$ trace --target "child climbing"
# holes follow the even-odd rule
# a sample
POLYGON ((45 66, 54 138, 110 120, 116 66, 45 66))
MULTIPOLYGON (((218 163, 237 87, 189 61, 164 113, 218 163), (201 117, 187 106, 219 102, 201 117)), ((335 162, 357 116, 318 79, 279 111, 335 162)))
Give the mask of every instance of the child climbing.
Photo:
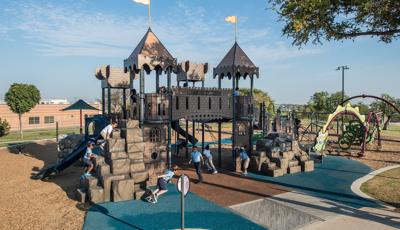
POLYGON ((85 165, 85 176, 91 176, 90 172, 91 172, 93 168, 93 164, 92 159, 96 157, 96 156, 92 151, 94 147, 94 142, 90 141, 89 141, 87 145, 86 153, 85 154, 83 158, 83 161, 85 165))
POLYGON ((190 165, 193 161, 193 163, 195 167, 197 175, 198 175, 198 182, 196 183, 201 183, 203 180, 201 172, 201 166, 203 162, 203 158, 201 153, 198 151, 197 146, 193 146, 192 148, 191 159, 189 162, 190 165))
POLYGON ((240 148, 240 158, 242 162, 243 171, 243 175, 246 176, 247 174, 247 169, 249 165, 250 159, 246 151, 246 146, 247 148, 246 144, 245 146, 240 148))
POLYGON ((117 126, 117 122, 116 121, 112 121, 111 124, 107 125, 105 128, 104 127, 100 133, 102 137, 105 141, 111 138, 111 135, 113 131, 117 126))
POLYGON ((205 163, 207 167, 207 169, 213 173, 214 174, 218 173, 218 170, 217 172, 216 168, 213 163, 213 157, 211 152, 210 149, 209 145, 207 145, 204 150, 203 153, 205 157, 205 163))
POLYGON ((154 192, 153 190, 152 193, 147 199, 149 202, 153 203, 157 203, 158 199, 158 197, 167 192, 168 192, 167 184, 168 184, 175 174, 176 171, 178 167, 174 164, 175 165, 172 165, 171 169, 167 169, 163 175, 159 175, 158 177, 157 184, 157 188, 154 192))

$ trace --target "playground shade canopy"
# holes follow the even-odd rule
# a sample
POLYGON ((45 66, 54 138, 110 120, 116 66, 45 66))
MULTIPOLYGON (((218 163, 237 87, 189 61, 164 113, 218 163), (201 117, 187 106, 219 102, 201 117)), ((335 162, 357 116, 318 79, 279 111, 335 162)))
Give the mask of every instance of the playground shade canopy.
POLYGON ((82 135, 82 110, 98 110, 98 109, 90 105, 83 100, 81 99, 80 99, 71 105, 61 110, 61 111, 74 110, 80 110, 80 132, 82 135))

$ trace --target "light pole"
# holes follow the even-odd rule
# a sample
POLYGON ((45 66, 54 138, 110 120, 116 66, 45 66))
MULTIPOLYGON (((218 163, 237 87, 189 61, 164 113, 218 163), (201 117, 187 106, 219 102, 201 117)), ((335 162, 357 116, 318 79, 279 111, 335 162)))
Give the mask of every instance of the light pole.
POLYGON ((349 69, 349 67, 345 66, 340 66, 338 67, 337 67, 336 71, 342 70, 342 92, 341 103, 343 107, 344 97, 344 71, 349 69))

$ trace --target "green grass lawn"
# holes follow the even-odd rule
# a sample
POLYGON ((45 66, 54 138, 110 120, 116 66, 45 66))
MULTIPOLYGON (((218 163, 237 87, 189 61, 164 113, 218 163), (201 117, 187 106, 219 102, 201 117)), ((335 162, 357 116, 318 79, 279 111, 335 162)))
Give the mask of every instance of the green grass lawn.
POLYGON ((395 137, 400 137, 400 125, 394 124, 390 124, 387 130, 383 130, 382 133, 382 135, 386 136, 395 137))
POLYGON ((392 205, 400 209, 400 168, 394 168, 396 169, 389 170, 380 174, 369 180, 361 185, 361 191, 362 191, 370 196, 392 205))
MULTIPOLYGON (((21 141, 18 130, 16 133, 15 131, 11 132, 7 135, 2 137, 0 137, 0 147, 3 147, 16 142, 21 142, 35 140, 46 139, 55 138, 56 136, 56 132, 55 128, 53 129, 46 129, 28 130, 24 131, 24 139, 22 139, 21 141)), ((69 127, 67 128, 60 128, 59 131, 59 135, 64 134, 79 133, 79 127, 69 127)))

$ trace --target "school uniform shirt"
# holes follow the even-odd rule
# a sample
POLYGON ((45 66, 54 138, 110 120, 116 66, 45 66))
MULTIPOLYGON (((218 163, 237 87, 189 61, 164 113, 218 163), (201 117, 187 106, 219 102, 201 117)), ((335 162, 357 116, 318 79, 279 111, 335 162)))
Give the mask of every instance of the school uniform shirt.
POLYGON ((192 161, 195 163, 201 162, 201 153, 198 151, 194 151, 196 152, 192 152, 191 155, 192 161))
POLYGON ((172 179, 175 173, 174 172, 170 170, 166 170, 165 173, 164 180, 166 180, 168 182, 172 179))
POLYGON ((241 151, 240 154, 240 158, 243 160, 247 160, 249 158, 247 153, 245 152, 247 151, 241 151))
POLYGON ((84 154, 84 159, 89 160, 90 160, 90 158, 93 153, 91 148, 87 148, 86 151, 85 156, 84 154))
POLYGON ((112 133, 113 129, 112 125, 110 124, 108 125, 104 128, 103 129, 101 132, 102 135, 105 136, 110 135, 112 133))
POLYGON ((210 151, 211 150, 206 150, 208 149, 204 150, 203 152, 207 159, 212 157, 212 155, 210 151))

